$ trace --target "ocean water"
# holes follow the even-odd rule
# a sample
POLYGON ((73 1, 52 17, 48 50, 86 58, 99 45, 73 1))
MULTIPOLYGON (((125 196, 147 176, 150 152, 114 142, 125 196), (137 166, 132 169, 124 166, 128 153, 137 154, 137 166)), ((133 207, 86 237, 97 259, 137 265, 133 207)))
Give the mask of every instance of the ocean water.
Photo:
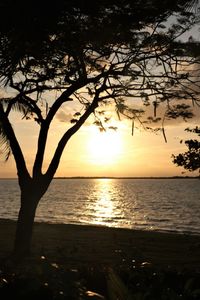
MULTIPOLYGON (((164 231, 200 234, 200 179, 54 179, 46 193, 39 204, 36 215, 36 221, 54 223, 87 224, 91 224, 125 228, 148 230, 164 231)), ((0 179, 0 218, 12 219, 16 220, 18 215, 20 194, 17 181, 13 179, 0 179)))

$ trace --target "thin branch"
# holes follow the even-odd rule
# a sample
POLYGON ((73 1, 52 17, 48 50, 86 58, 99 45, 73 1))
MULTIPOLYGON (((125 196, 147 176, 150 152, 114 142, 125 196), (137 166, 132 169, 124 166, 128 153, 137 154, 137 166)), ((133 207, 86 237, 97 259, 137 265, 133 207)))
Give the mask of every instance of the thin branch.
POLYGON ((100 88, 96 90, 96 93, 92 102, 88 107, 84 113, 80 118, 71 128, 67 130, 59 142, 51 162, 47 171, 45 175, 48 178, 53 178, 59 164, 61 156, 66 145, 69 140, 80 128, 88 118, 95 110, 98 106, 99 100, 100 102, 100 98, 99 96, 101 92, 103 92, 105 87, 107 78, 104 78, 104 80, 100 88))
POLYGON ((45 148, 46 146, 47 136, 50 124, 59 108, 64 102, 72 100, 69 97, 75 92, 79 89, 85 86, 90 83, 96 83, 102 78, 107 78, 109 71, 102 71, 102 73, 92 78, 87 78, 79 80, 73 84, 65 91, 60 95, 51 107, 48 114, 46 118, 41 125, 41 127, 38 139, 38 147, 36 155, 36 157, 33 168, 33 177, 36 177, 41 175, 42 166, 44 155, 45 148))

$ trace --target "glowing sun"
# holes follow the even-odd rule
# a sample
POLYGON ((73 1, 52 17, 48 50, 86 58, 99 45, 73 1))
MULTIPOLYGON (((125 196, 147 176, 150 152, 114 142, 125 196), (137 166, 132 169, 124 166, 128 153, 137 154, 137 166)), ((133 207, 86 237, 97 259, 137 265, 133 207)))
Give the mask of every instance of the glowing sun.
POLYGON ((117 132, 110 131, 106 132, 98 132, 96 131, 91 133, 91 136, 88 143, 88 151, 90 162, 93 164, 102 164, 100 165, 114 164, 120 157, 120 155, 122 151, 122 139, 119 133, 117 132))

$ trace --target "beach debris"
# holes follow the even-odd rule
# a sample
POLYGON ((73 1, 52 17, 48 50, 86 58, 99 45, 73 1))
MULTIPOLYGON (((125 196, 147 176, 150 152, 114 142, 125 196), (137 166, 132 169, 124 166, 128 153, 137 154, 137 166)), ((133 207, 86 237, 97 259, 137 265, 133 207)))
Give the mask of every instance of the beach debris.
POLYGON ((115 253, 121 253, 123 251, 120 249, 115 249, 115 253))
POLYGON ((57 263, 51 263, 51 266, 57 269, 59 268, 59 267, 57 263))
POLYGON ((105 297, 95 292, 89 290, 87 291, 86 292, 86 296, 90 299, 92 299, 101 300, 99 299, 103 300, 104 299, 105 300, 105 297))
POLYGON ((152 267, 152 263, 148 262, 142 262, 141 265, 142 269, 144 267, 152 267))

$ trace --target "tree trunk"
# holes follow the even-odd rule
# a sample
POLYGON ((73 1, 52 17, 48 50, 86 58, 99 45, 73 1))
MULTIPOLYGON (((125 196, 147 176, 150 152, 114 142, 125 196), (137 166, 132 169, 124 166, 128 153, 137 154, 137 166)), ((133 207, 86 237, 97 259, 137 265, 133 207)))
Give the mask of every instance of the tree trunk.
POLYGON ((33 189, 30 190, 26 189, 26 191, 23 191, 21 195, 21 205, 18 217, 14 247, 14 257, 17 259, 21 259, 29 255, 30 255, 31 245, 31 243, 33 228, 34 221, 36 209, 38 204, 41 197, 42 196, 37 193, 33 192, 33 189))

